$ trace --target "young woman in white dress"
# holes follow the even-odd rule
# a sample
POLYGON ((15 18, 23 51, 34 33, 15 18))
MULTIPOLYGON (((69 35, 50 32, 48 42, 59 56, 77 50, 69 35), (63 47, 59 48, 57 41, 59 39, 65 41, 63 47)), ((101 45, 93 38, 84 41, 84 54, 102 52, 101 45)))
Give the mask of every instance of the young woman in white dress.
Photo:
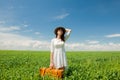
POLYGON ((56 37, 51 40, 51 46, 50 50, 51 48, 50 61, 50 68, 62 69, 66 70, 68 68, 67 65, 66 53, 65 48, 65 43, 68 38, 69 38, 71 31, 71 29, 66 29, 63 27, 57 27, 54 31, 54 32, 56 36, 56 37))

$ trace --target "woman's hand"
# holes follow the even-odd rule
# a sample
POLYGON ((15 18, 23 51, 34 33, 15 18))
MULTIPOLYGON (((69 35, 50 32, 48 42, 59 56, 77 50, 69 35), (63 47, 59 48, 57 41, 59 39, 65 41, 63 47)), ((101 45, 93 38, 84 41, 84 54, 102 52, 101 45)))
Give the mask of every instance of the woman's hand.
POLYGON ((51 61, 50 66, 51 69, 52 67, 53 69, 54 65, 51 61))
POLYGON ((66 29, 68 28, 65 29, 67 33, 68 32, 72 30, 70 29, 66 29))

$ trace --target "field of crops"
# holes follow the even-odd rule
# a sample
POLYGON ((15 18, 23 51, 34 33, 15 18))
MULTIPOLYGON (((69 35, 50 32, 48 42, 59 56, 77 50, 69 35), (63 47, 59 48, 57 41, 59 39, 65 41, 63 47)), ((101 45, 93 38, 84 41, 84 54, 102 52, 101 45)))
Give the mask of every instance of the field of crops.
MULTIPOLYGON (((86 51, 81 51, 79 52, 67 52, 68 67, 69 67, 67 72, 63 75, 65 76, 63 80, 120 80, 120 51, 118 52, 102 52, 98 51, 94 52, 86 51)), ((39 68, 42 67, 47 67, 49 66, 50 58, 49 59, 50 54, 49 51, 9 51, 1 50, 0 53, 0 80, 43 80, 43 79, 40 75, 39 77, 39 68)), ((49 77, 45 78, 44 79, 45 80, 53 80, 53 78, 47 78, 49 77)))

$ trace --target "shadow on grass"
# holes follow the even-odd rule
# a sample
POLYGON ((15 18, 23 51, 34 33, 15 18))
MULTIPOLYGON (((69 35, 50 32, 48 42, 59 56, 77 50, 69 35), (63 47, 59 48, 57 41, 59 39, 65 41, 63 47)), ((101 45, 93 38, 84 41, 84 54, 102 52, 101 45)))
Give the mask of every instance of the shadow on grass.
POLYGON ((63 78, 68 77, 72 75, 73 67, 69 67, 64 73, 63 78))

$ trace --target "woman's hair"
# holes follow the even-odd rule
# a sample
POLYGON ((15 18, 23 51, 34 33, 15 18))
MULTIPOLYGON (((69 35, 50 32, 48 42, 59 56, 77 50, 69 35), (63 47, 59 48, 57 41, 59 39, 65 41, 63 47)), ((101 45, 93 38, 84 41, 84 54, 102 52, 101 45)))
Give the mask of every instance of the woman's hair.
POLYGON ((61 36, 62 41, 65 41, 65 39, 64 35, 66 31, 64 27, 59 27, 55 28, 54 32, 57 38, 58 33, 57 35, 58 30, 62 30, 63 32, 63 34, 61 36))

